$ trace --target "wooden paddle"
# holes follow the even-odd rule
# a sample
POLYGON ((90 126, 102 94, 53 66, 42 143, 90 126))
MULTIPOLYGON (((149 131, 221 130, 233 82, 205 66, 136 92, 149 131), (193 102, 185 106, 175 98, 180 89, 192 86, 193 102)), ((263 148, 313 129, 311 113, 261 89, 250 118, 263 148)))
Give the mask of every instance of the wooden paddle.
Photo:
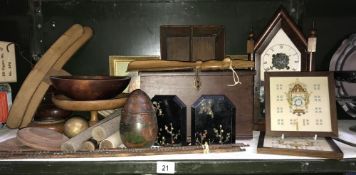
POLYGON ((231 60, 230 58, 226 58, 222 61, 217 61, 213 60, 204 62, 200 61, 194 62, 172 61, 158 60, 154 60, 136 61, 130 62, 128 66, 127 71, 154 71, 175 70, 195 69, 206 70, 223 70, 228 69, 231 67, 230 66, 235 69, 245 69, 254 68, 254 63, 253 61, 241 60, 231 60))

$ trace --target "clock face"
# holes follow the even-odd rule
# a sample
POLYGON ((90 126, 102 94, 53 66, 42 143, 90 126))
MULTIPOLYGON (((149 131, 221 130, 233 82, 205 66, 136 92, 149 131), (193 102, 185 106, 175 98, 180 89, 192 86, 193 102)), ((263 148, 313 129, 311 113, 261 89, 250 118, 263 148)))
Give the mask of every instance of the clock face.
POLYGON ((304 98, 300 96, 295 96, 294 98, 293 96, 292 102, 295 107, 302 107, 305 103, 304 102, 304 98))
POLYGON ((264 81, 264 72, 290 71, 301 71, 301 54, 300 52, 287 35, 281 27, 266 48, 261 55, 260 78, 261 81, 264 81))

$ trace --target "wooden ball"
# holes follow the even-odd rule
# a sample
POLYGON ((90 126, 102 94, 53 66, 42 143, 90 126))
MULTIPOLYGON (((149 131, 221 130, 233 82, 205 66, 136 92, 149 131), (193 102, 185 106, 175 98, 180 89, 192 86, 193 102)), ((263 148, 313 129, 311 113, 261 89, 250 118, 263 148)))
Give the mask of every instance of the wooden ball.
POLYGON ((80 117, 73 117, 71 118, 65 122, 64 127, 64 131, 65 135, 71 138, 77 135, 88 128, 89 127, 88 122, 84 119, 80 117))

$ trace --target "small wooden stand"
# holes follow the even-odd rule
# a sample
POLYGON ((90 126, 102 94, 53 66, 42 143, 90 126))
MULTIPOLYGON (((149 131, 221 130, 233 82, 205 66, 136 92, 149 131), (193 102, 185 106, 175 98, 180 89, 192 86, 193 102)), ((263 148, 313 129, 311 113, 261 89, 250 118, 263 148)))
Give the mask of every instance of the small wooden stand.
POLYGON ((91 115, 91 118, 89 122, 89 126, 92 126, 98 122, 98 112, 99 110, 103 110, 114 109, 122 107, 126 102, 128 94, 121 94, 116 97, 116 98, 105 100, 84 101, 76 101, 69 98, 63 95, 56 95, 52 97, 52 100, 54 104, 58 107, 62 109, 73 111, 90 111, 91 115))

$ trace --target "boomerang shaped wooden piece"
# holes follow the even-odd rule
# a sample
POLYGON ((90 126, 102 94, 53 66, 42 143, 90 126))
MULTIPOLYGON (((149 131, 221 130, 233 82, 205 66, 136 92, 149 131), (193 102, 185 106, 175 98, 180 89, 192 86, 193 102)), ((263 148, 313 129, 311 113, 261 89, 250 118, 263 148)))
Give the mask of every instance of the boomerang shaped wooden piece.
POLYGON ((10 128, 22 128, 27 126, 32 120, 33 116, 35 112, 50 84, 48 77, 54 75, 67 75, 70 74, 61 69, 64 65, 75 52, 91 38, 93 31, 88 27, 83 27, 78 24, 76 24, 71 27, 51 46, 37 63, 33 69, 26 78, 21 87, 15 99, 10 111, 8 119, 6 124, 10 128))

